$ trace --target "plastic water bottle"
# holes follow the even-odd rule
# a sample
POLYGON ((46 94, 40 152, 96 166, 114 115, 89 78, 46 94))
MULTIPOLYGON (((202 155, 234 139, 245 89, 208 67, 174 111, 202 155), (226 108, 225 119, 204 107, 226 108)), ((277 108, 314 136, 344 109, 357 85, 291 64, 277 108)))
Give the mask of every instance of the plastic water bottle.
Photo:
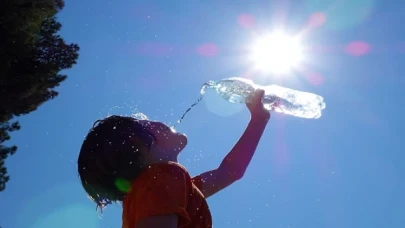
POLYGON ((321 117, 322 111, 326 106, 326 105, 321 96, 311 93, 299 91, 275 85, 262 86, 254 84, 251 80, 247 79, 234 77, 235 78, 229 78, 218 81, 210 81, 204 84, 201 90, 201 94, 204 95, 206 89, 209 88, 215 89, 218 94, 227 101, 234 103, 244 103, 249 102, 250 94, 257 89, 263 89, 265 92, 262 102, 265 108, 269 110, 294 116, 304 118, 311 118, 316 119, 321 117))
POLYGON ((210 88, 215 90, 221 97, 230 102, 235 103, 245 103, 250 102, 251 93, 260 88, 264 90, 265 94, 262 100, 264 107, 269 110, 295 116, 297 117, 317 119, 321 117, 322 111, 326 106, 326 105, 321 96, 311 93, 299 91, 275 85, 262 86, 254 84, 252 80, 236 77, 229 78, 218 81, 209 81, 203 85, 200 92, 201 96, 185 111, 177 122, 178 124, 182 122, 188 112, 203 99, 206 89, 210 88))

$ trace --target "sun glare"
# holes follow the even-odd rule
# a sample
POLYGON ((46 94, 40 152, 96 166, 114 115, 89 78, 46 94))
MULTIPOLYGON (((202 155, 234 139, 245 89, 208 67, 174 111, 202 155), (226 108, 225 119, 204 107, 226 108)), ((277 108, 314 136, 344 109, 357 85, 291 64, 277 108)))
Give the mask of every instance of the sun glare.
POLYGON ((251 46, 249 60, 252 61, 256 70, 278 74, 286 73, 290 72, 294 68, 298 67, 303 58, 302 53, 302 47, 298 38, 299 37, 291 37, 284 33, 280 32, 274 32, 276 33, 271 33, 258 38, 251 46))

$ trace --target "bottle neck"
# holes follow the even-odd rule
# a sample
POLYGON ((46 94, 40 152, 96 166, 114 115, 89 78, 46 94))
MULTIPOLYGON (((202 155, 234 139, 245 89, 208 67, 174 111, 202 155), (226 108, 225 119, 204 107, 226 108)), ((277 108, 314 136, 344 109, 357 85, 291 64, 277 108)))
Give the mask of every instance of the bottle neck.
POLYGON ((214 81, 211 80, 207 82, 203 84, 203 85, 200 91, 201 94, 204 95, 207 88, 212 88, 216 86, 214 85, 218 84, 214 81))

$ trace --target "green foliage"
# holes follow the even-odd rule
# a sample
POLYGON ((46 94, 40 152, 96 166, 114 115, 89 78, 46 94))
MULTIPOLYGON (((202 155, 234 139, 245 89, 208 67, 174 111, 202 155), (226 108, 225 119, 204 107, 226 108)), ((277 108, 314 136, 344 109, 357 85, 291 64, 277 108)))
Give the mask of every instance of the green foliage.
POLYGON ((58 33, 62 25, 57 21, 56 14, 65 7, 63 0, 5 0, 0 3, 0 116, 0 191, 4 190, 9 179, 5 162, 8 156, 14 154, 17 150, 17 146, 6 146, 5 142, 11 139, 9 133, 20 129, 20 124, 12 118, 31 113, 45 102, 56 97, 58 93, 55 89, 65 80, 67 76, 59 73, 63 70, 71 68, 77 61, 79 48, 77 44, 67 44, 58 33))

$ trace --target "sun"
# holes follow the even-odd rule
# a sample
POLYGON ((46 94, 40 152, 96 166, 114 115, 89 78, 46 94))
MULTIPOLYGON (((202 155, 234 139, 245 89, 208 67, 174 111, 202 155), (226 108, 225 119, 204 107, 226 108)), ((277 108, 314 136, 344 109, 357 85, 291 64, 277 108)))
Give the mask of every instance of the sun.
POLYGON ((281 32, 273 32, 257 38, 257 40, 251 45, 250 50, 249 60, 253 63, 256 70, 264 71, 269 73, 282 74, 290 72, 292 69, 297 68, 303 59, 303 49, 299 39, 299 37, 290 36, 285 33, 281 32))

